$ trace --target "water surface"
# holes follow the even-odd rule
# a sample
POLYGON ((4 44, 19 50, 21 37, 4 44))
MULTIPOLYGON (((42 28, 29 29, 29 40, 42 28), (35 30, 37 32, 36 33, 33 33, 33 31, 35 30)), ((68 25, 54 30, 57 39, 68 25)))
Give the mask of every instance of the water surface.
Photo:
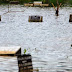
MULTIPOLYGON (((60 8, 59 12, 59 16, 57 17, 55 16, 55 12, 54 8, 49 8, 51 7, 46 8, 32 7, 23 7, 19 5, 15 6, 14 5, 10 5, 10 12, 8 13, 6 13, 8 10, 7 6, 0 5, 0 14, 2 17, 2 21, 0 23, 0 46, 21 46, 22 50, 22 55, 24 49, 27 49, 27 55, 29 52, 32 56, 33 65, 34 69, 39 69, 39 72, 72 72, 72 50, 71 46, 72 42, 72 24, 70 23, 69 22, 69 16, 72 12, 72 8, 68 7, 66 7, 60 8), (28 17, 32 15, 39 15, 43 16, 43 22, 28 22, 28 17)), ((0 57, 0 71, 3 72, 18 72, 17 60, 16 57, 0 57)))

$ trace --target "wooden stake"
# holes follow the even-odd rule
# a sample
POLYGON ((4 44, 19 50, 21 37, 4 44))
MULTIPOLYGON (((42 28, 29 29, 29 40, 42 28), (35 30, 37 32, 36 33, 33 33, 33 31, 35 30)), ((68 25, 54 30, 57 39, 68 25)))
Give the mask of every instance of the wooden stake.
POLYGON ((1 14, 0 16, 0 22, 1 20, 1 14))

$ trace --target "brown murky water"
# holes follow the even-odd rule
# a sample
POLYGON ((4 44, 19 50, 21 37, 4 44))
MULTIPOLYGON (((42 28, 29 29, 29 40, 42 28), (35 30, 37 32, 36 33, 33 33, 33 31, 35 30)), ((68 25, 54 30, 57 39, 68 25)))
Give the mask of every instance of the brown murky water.
MULTIPOLYGON (((55 12, 54 9, 49 7, 49 8, 30 7, 23 7, 19 5, 16 6, 10 5, 10 13, 6 13, 7 12, 8 11, 7 6, 2 6, 1 4, 0 9, 0 14, 2 17, 2 21, 0 23, 0 46, 21 46, 22 48, 22 55, 24 49, 27 49, 27 55, 29 52, 32 56, 33 65, 34 69, 39 69, 39 72, 72 72, 72 50, 71 46, 72 42, 72 24, 70 23, 69 22, 69 16, 72 12, 72 8, 70 7, 60 8, 59 15, 58 17, 55 16, 55 12), (43 22, 38 23, 33 22, 29 23, 28 21, 28 17, 31 15, 39 15, 43 16, 43 22)), ((18 72, 18 68, 17 61, 16 57, 0 57, 0 72, 18 72)))

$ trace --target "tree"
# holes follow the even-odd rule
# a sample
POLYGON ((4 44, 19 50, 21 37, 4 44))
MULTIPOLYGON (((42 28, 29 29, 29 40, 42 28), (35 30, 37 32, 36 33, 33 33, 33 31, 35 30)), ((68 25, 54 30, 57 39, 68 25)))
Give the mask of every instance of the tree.
POLYGON ((43 4, 44 3, 48 4, 49 2, 49 0, 43 0, 43 4))

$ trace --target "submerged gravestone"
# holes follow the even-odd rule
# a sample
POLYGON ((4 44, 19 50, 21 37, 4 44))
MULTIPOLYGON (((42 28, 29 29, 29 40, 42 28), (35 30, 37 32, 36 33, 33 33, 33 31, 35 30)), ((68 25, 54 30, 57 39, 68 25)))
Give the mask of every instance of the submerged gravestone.
POLYGON ((43 16, 39 16, 35 15, 36 16, 29 16, 29 20, 27 21, 32 22, 43 22, 43 16))
POLYGON ((31 55, 29 54, 26 55, 26 54, 22 55, 18 55, 17 57, 19 70, 18 72, 33 72, 32 59, 31 55))
POLYGON ((72 22, 72 14, 70 14, 69 22, 72 22))
POLYGON ((0 16, 0 22, 1 20, 1 14, 0 16))
POLYGON ((21 47, 17 46, 13 47, 0 47, 0 56, 14 56, 21 55, 21 47))

